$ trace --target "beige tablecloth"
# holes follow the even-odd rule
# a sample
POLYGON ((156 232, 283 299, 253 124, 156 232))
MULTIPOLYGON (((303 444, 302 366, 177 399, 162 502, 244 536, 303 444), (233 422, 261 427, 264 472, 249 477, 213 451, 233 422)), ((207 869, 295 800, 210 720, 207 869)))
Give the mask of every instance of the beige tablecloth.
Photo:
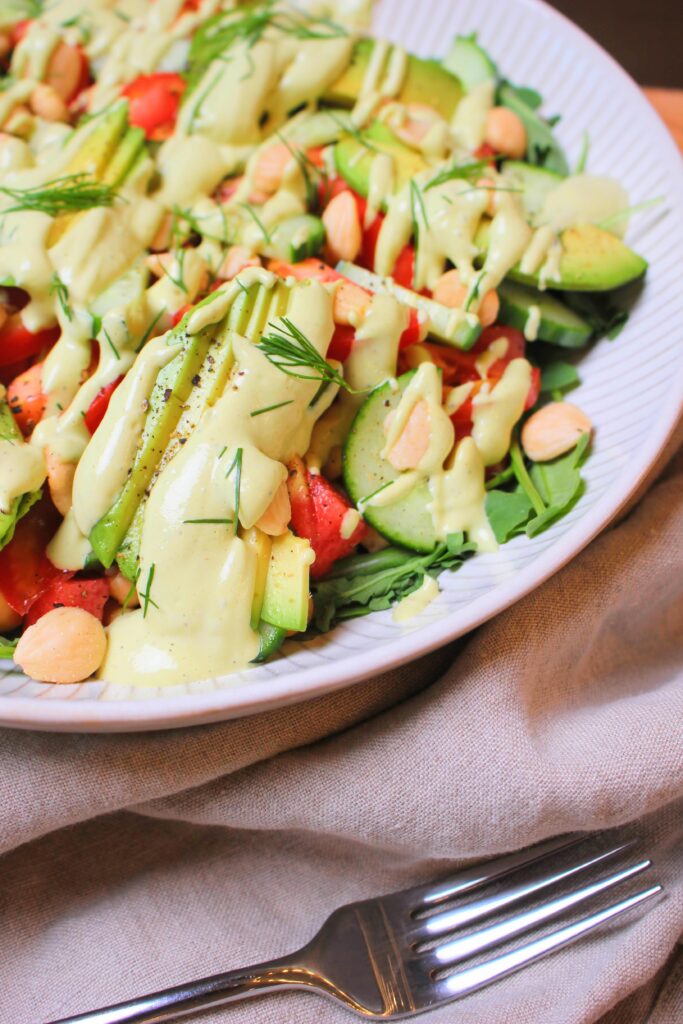
MULTIPOLYGON (((668 895, 647 914, 625 917, 607 931, 467 999, 424 1017, 424 1024, 585 1024, 596 1021, 632 993, 636 995, 605 1019, 611 1024, 672 1024, 683 1021, 683 962, 673 953, 683 930, 683 451, 634 510, 546 585, 462 643, 389 675, 307 704, 215 726, 148 735, 68 736, 4 731, 0 738, 0 908, 0 1021, 4 1024, 34 1024, 283 952, 305 941, 332 908, 343 902, 411 884, 455 866, 567 831, 602 829, 634 821, 668 895)), ((208 1013, 206 1022, 257 1024, 340 1024, 351 1019, 344 1011, 309 994, 292 993, 208 1013)))

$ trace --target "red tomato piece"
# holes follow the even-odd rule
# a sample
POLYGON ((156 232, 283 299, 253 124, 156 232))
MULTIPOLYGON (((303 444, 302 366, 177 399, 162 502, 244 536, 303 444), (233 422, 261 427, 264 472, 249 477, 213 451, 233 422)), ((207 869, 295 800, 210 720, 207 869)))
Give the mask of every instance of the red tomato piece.
MULTIPOLYGON (((171 319, 171 326, 174 327, 179 323, 188 311, 192 308, 190 304, 185 304, 172 314, 171 319)), ((223 282, 219 282, 219 287, 221 283, 223 282)))
POLYGON ((316 533, 315 513, 308 485, 308 475, 303 461, 299 458, 295 458, 289 465, 289 473, 287 483, 292 515, 291 522, 292 527, 298 536, 308 538, 312 543, 316 533))
POLYGON ((538 401, 540 395, 541 381, 541 370, 537 367, 532 367, 531 383, 525 406, 525 411, 532 409, 538 401))
POLYGON ((83 609, 102 621, 105 605, 110 595, 109 584, 105 578, 81 579, 69 578, 63 575, 52 581, 30 606, 23 626, 27 628, 48 612, 59 607, 77 607, 83 609))
POLYGON ((350 325, 335 325, 334 333, 327 352, 327 357, 333 359, 344 362, 350 355, 355 337, 355 328, 350 325))
POLYGON ((90 433, 93 435, 97 428, 100 424, 107 410, 111 397, 118 386, 123 380, 123 376, 119 376, 109 384, 101 388, 91 403, 85 414, 84 419, 85 424, 90 433))
POLYGON ((408 325, 401 336, 399 343, 400 350, 421 342, 424 338, 425 334, 425 330, 420 320, 418 311, 410 308, 408 325))
POLYGON ((312 257, 295 264, 292 264, 282 260, 272 259, 268 262, 268 269, 280 277, 292 277, 298 280, 304 280, 310 278, 316 278, 325 283, 341 280, 342 275, 320 260, 312 257))
POLYGON ((13 47, 17 46, 19 42, 23 39, 32 23, 31 19, 18 21, 9 31, 10 39, 13 47))
POLYGON ((396 261, 391 275, 397 284, 408 289, 414 289, 415 259, 415 251, 413 245, 406 245, 401 251, 396 261))
POLYGON ((129 100, 129 118, 131 125, 142 127, 147 138, 153 140, 161 140, 171 135, 175 125, 182 95, 186 87, 186 83, 180 75, 172 72, 159 72, 149 75, 142 75, 126 85, 121 94, 129 100))
POLYGON ((317 557, 310 571, 313 578, 319 578, 325 575, 336 561, 349 555, 364 537, 367 531, 366 525, 361 521, 348 539, 342 536, 343 521, 346 515, 353 507, 342 493, 320 474, 313 474, 306 470, 300 459, 291 466, 288 484, 292 509, 292 525, 298 535, 308 538, 317 557))
POLYGON ((0 330, 0 367, 10 366, 38 354, 44 349, 51 347, 56 341, 60 334, 60 328, 57 326, 36 332, 31 332, 24 326, 19 313, 12 313, 0 330))
POLYGON ((25 615, 36 598, 57 578, 70 578, 74 573, 64 573, 52 564, 45 553, 46 547, 59 525, 60 517, 48 499, 44 498, 29 511, 18 523, 12 540, 0 552, 0 591, 9 605, 19 614, 25 615))
POLYGON ((43 416, 48 399, 42 391, 42 363, 36 363, 13 380, 8 387, 7 396, 10 408, 17 424, 24 435, 28 436, 43 416))

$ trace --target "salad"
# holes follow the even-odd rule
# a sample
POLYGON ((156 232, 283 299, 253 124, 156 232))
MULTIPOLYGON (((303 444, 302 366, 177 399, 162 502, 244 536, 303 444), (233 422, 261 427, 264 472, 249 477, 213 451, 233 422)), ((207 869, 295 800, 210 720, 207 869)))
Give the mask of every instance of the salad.
POLYGON ((155 688, 215 676, 273 657, 287 638, 325 632, 344 620, 391 607, 398 622, 420 613, 439 592, 438 575, 523 533, 533 537, 567 513, 583 494, 581 467, 589 455, 592 421, 565 396, 579 381, 574 354, 603 335, 615 336, 626 318, 614 295, 644 275, 647 263, 622 241, 632 208, 619 182, 587 173, 588 141, 571 169, 536 90, 511 84, 474 36, 458 36, 443 60, 423 59, 364 33, 361 3, 238 4, 217 0, 11 0, 0 15, 0 651, 35 679, 69 684, 93 677, 155 688))

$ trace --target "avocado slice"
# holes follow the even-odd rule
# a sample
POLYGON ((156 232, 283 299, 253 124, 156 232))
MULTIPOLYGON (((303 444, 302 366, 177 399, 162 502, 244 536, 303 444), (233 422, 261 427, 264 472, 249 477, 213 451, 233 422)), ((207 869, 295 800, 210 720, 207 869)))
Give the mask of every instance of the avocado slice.
MULTIPOLYGON (((426 104, 436 109, 443 118, 450 120, 462 97, 463 89, 459 79, 437 61, 419 58, 408 54, 406 73, 401 90, 396 98, 403 103, 417 103, 426 104)), ((362 39, 355 44, 351 62, 344 73, 322 98, 325 104, 351 108, 359 98, 372 53, 376 44, 376 40, 362 39)))
POLYGON ((136 164, 140 154, 145 152, 145 133, 140 127, 130 127, 126 131, 111 160, 105 168, 101 179, 106 183, 116 187, 125 181, 129 173, 136 164))
POLYGON ((182 351, 160 371, 152 393, 142 438, 126 484, 115 502, 91 531, 90 540, 96 555, 106 567, 116 559, 122 572, 130 579, 135 579, 146 502, 150 490, 159 474, 193 431, 206 408, 215 403, 222 393, 233 363, 232 336, 234 332, 258 342, 267 322, 286 312, 290 291, 284 281, 278 281, 271 290, 259 285, 253 285, 238 296, 222 325, 212 324, 194 336, 187 335, 188 314, 169 336, 169 344, 182 344, 182 351))
MULTIPOLYGON (((394 192, 397 192, 415 176, 427 169, 428 165, 422 156, 417 152, 404 145, 384 123, 376 120, 370 126, 361 137, 349 136, 339 141, 334 149, 334 158, 337 171, 354 191, 365 198, 368 196, 372 163, 378 151, 390 155, 394 162, 394 192), (363 139, 367 139, 368 144, 364 145, 363 139)), ((385 198, 381 205, 382 210, 386 211, 387 202, 385 198)))
MULTIPOLYGON (((647 270, 648 262, 624 244, 618 237, 589 223, 563 231, 560 237, 563 249, 560 265, 560 279, 547 282, 554 291, 599 292, 616 289, 641 278, 647 270)), ((512 281, 539 287, 540 273, 523 274, 518 264, 508 275, 512 281)), ((487 249, 489 224, 483 224, 475 239, 482 251, 487 249)))
POLYGON ((283 535, 273 538, 261 612, 261 621, 281 629, 302 632, 306 629, 308 622, 309 582, 310 566, 310 542, 288 531, 283 535))
MULTIPOLYGON (((66 168, 65 175, 85 174, 114 186, 121 184, 135 162, 144 145, 144 134, 140 129, 128 128, 128 101, 122 101, 114 104, 103 114, 94 128, 87 124, 77 130, 76 135, 83 133, 83 142, 66 168)), ((54 246, 68 230, 79 213, 61 215, 53 223, 48 234, 48 247, 54 246)))

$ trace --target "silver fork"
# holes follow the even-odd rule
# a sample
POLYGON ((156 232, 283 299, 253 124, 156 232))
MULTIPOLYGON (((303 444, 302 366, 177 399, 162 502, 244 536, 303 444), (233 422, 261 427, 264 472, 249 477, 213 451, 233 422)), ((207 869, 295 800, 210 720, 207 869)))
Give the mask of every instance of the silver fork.
POLYGON ((57 1021, 51 1024, 157 1024, 205 1008, 214 1007, 257 995, 296 989, 314 990, 344 1004, 348 1009, 367 1019, 394 1020, 413 1016, 469 994, 574 941, 662 892, 657 883, 581 917, 575 912, 584 903, 647 870, 652 861, 629 859, 602 875, 600 868, 633 848, 634 842, 613 843, 602 849, 579 849, 585 838, 568 837, 554 840, 462 871, 442 881, 343 906, 332 913, 313 940, 297 952, 277 960, 216 975, 122 1003, 57 1021), (527 933, 540 930, 541 934, 489 958, 481 955, 527 933), (545 924, 560 916, 570 919, 555 930, 543 929, 545 924), (482 889, 483 893, 472 900, 467 895, 482 889), (495 917, 495 922, 479 926, 488 917, 495 917), (545 891, 559 889, 553 896, 545 891))

